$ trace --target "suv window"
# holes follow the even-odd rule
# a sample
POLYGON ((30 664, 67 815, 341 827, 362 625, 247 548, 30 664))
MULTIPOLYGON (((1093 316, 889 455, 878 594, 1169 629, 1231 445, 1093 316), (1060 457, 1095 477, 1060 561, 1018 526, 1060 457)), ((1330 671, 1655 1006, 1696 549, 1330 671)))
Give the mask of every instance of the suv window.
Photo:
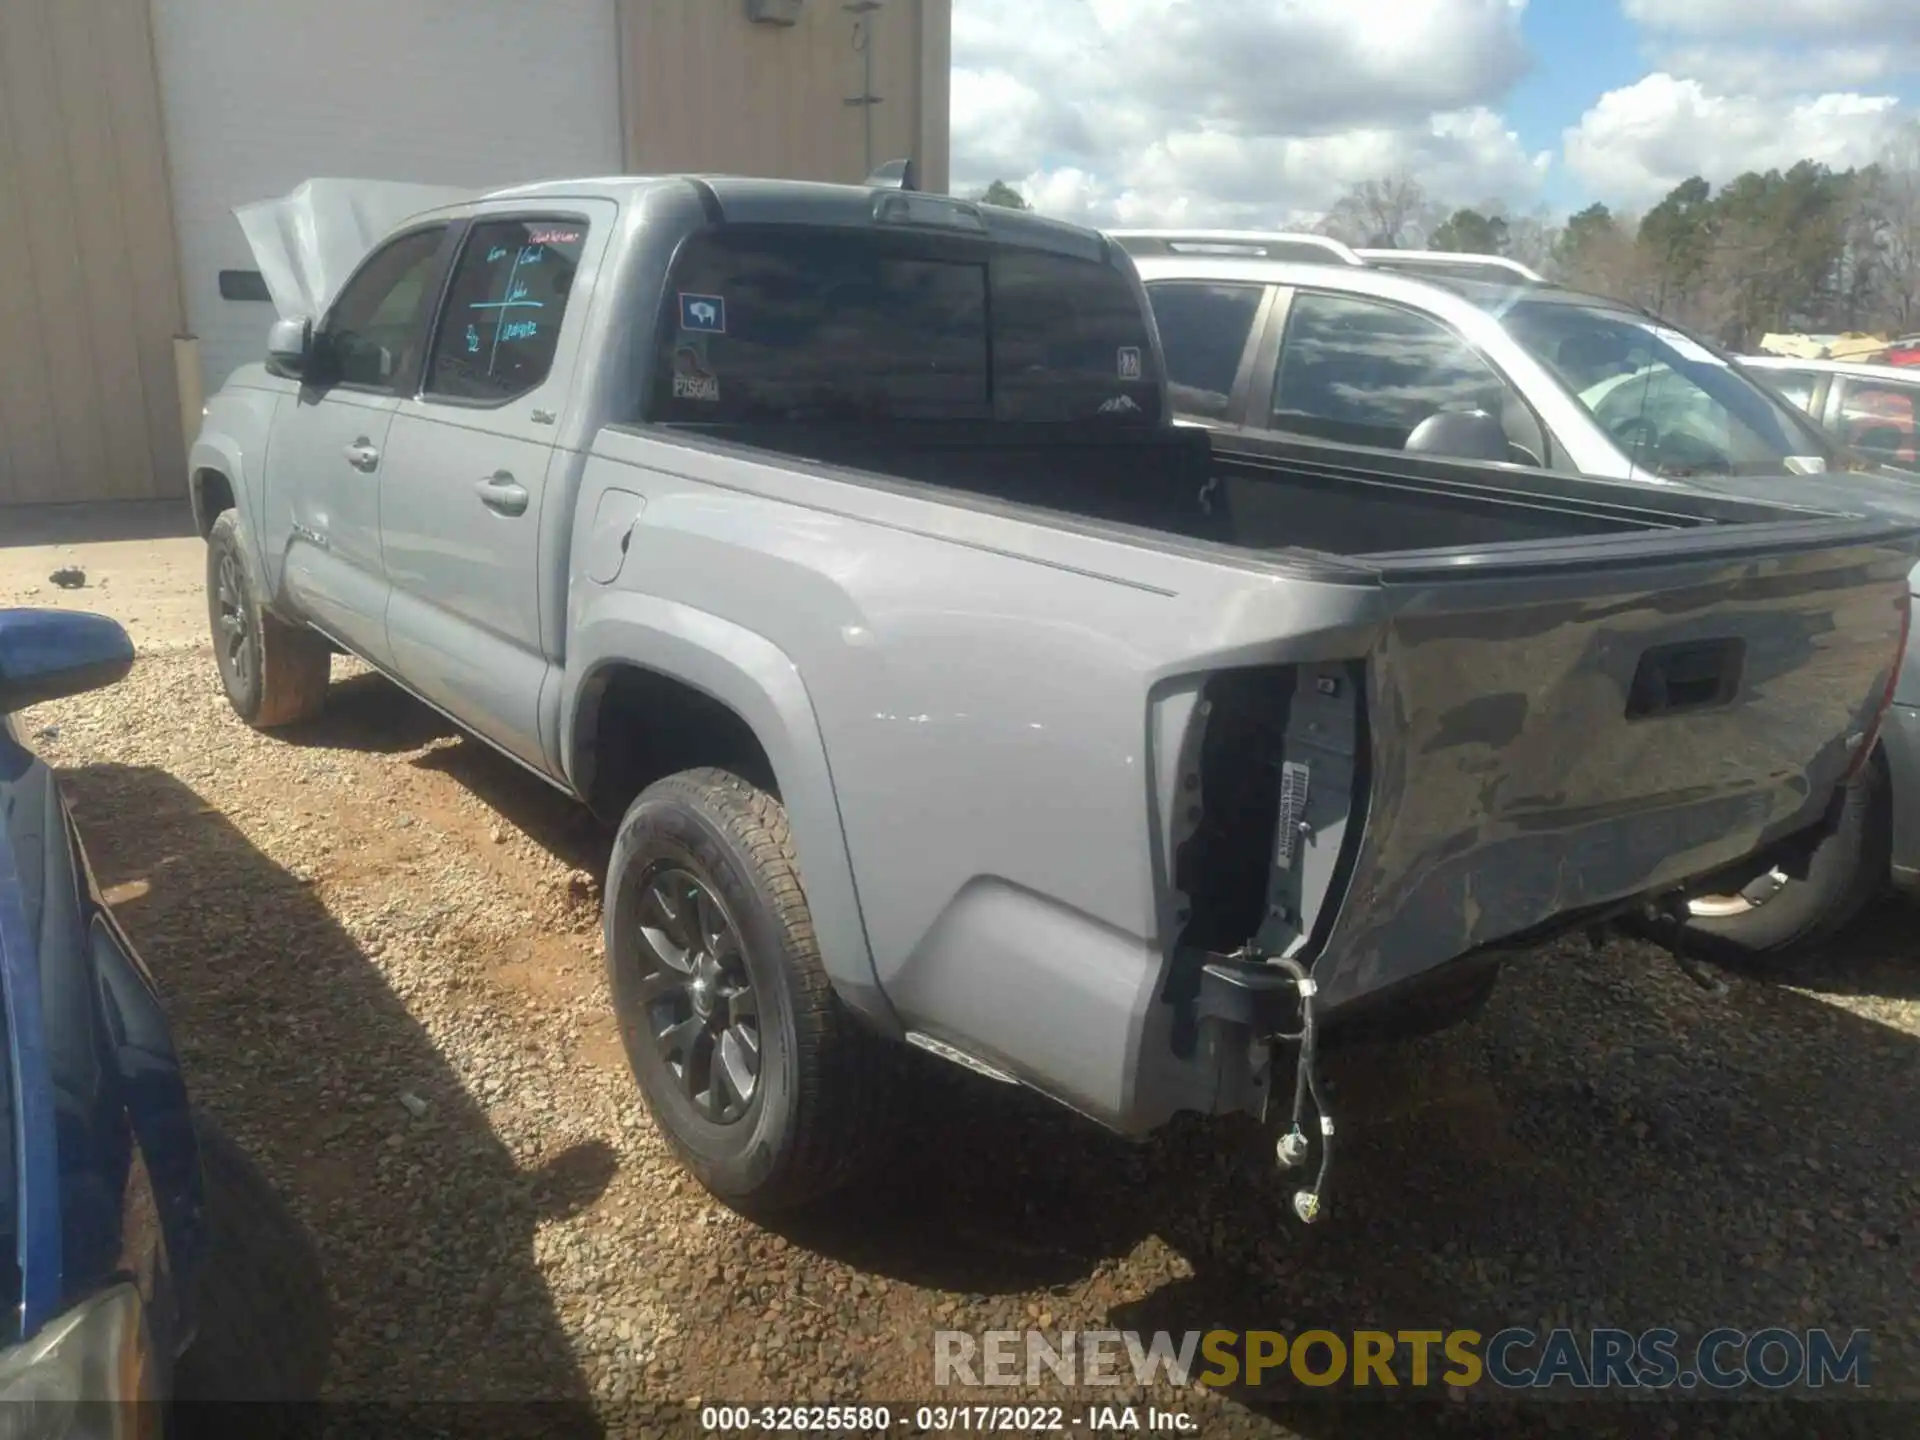
POLYGON ((1518 394, 1460 337, 1436 321, 1403 308, 1365 298, 1302 291, 1291 301, 1269 422, 1276 429, 1340 443, 1400 450, 1419 423, 1440 412, 1482 410, 1500 419, 1516 449, 1515 459, 1538 465, 1546 459, 1538 424, 1518 394))
POLYGON ((681 248, 668 279, 649 413, 656 420, 702 423, 909 420, 984 418, 1031 421, 1102 417, 1157 421, 1159 407, 1150 340, 1135 291, 1123 274, 1104 265, 1029 252, 1005 251, 972 239, 879 234, 813 227, 738 225, 695 234, 681 248))
POLYGON ((430 357, 424 392, 437 397, 497 404, 528 393, 544 383, 550 371, 587 230, 584 220, 515 219, 486 221, 472 226, 456 265, 430 357))
POLYGON ((1147 287, 1162 344, 1172 406, 1178 414, 1217 419, 1227 416, 1234 385, 1264 290, 1259 285, 1164 282, 1147 287))
POLYGON ((1837 461, 1841 453, 1807 415, 1725 356, 1655 317, 1597 301, 1522 300, 1504 312, 1503 323, 1508 333, 1551 371, 1629 460, 1665 476, 1782 474, 1795 456, 1837 461))
POLYGON ((402 235, 369 258, 348 282, 333 305, 323 332, 335 383, 357 388, 390 389, 396 376, 409 372, 418 361, 417 340, 422 312, 429 301, 428 287, 446 228, 443 224, 402 235))
POLYGON ((1920 388, 1892 382, 1847 377, 1843 383, 1839 408, 1839 428, 1843 441, 1865 456, 1898 466, 1912 466, 1916 460, 1916 424, 1915 401, 1920 388))
POLYGON ((1803 410, 1810 410, 1813 396, 1819 377, 1816 372, 1763 366, 1750 371, 1760 382, 1769 385, 1786 399, 1803 410))

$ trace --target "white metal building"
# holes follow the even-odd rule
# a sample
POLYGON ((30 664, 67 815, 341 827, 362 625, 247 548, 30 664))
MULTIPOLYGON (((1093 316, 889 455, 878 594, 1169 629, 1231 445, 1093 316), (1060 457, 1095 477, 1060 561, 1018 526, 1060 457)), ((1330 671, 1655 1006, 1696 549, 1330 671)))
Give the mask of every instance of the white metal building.
POLYGON ((561 175, 702 170, 855 181, 881 160, 913 155, 928 189, 946 188, 950 0, 242 0, 0 0, 0 249, 14 265, 13 283, 0 288, 0 504, 175 496, 184 492, 184 428, 198 418, 199 395, 258 352, 272 314, 231 209, 318 177, 382 178, 481 187, 561 175))

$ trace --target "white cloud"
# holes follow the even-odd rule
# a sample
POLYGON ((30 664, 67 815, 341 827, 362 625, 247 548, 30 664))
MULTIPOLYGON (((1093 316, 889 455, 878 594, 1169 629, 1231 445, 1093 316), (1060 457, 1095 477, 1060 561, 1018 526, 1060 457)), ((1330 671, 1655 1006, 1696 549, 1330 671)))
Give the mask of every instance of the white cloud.
POLYGON ((1622 0, 1626 17, 1647 28, 1683 34, 1753 36, 1768 32, 1824 37, 1848 35, 1866 39, 1920 38, 1920 8, 1910 0, 1622 0))
POLYGON ((1715 94, 1816 96, 1858 91, 1920 68, 1920 0, 1624 0, 1623 11, 1653 39, 1652 56, 1660 72, 1700 82, 1715 94))
POLYGON ((1705 42, 1655 51, 1660 70, 1676 77, 1695 80, 1714 91, 1737 95, 1802 95, 1852 91, 1882 82, 1914 66, 1915 53, 1888 45, 1853 44, 1811 48, 1742 43, 1722 45, 1705 42))
POLYGON ((954 189, 969 194, 998 177, 1019 185, 1043 211, 1095 223, 1275 223, 1324 209, 1355 181, 1406 171, 1439 199, 1466 204, 1497 193, 1525 198, 1537 188, 1549 157, 1531 154, 1491 109, 1529 64, 1519 27, 1526 0, 955 0, 952 132, 954 189))
MULTIPOLYGON (((1787 100, 1715 93, 1698 81, 1657 72, 1628 87, 1605 93, 1564 138, 1568 167, 1602 199, 1631 206, 1650 204, 1682 180, 1698 174, 1717 185, 1745 171, 1787 167, 1804 158, 1841 168, 1871 162, 1889 137, 1898 115, 1895 98, 1842 92, 1787 100)), ((1700 0, 1702 10, 1718 0, 1700 0)))

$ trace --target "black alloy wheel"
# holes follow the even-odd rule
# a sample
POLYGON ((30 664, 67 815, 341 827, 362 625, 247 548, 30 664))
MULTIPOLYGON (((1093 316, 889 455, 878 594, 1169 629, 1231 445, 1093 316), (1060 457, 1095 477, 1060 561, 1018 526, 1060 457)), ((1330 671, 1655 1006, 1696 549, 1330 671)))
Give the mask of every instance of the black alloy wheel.
POLYGON ((759 1093, 762 1058, 759 999, 746 966, 740 930, 722 902, 691 872, 665 862, 652 867, 640 880, 636 931, 641 1000, 646 1010, 646 1028, 662 1060, 692 1107, 712 1124, 735 1124, 749 1113, 759 1093))
POLYGON ((258 661, 254 644, 255 628, 246 584, 237 554, 229 546, 218 553, 213 613, 217 659, 229 693, 252 693, 257 685, 258 661))

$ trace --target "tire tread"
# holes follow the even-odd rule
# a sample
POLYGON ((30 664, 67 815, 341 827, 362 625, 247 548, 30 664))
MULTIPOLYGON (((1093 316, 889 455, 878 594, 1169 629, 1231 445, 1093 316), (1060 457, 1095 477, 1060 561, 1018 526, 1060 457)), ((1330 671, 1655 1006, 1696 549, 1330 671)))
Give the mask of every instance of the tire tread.
MULTIPOLYGON (((250 587, 248 597, 258 669, 256 693, 242 698, 226 688, 230 703, 245 722, 258 729, 280 728, 313 717, 323 708, 331 680, 332 644, 305 625, 292 624, 269 613, 260 595, 252 592, 243 563, 242 582, 250 587)), ((208 537, 208 590, 211 603, 215 569, 222 551, 240 547, 238 512, 228 509, 216 517, 208 537)))
POLYGON ((755 879, 773 901, 773 918, 781 934, 792 988, 797 1069, 794 1140, 745 1205, 768 1210, 789 1208, 820 1198, 859 1177, 892 1140, 900 1110, 899 1057, 893 1047, 866 1029, 837 996, 822 961, 784 806, 777 798, 730 771, 709 767, 677 773, 653 785, 643 799, 674 793, 713 821, 748 860, 755 879))

